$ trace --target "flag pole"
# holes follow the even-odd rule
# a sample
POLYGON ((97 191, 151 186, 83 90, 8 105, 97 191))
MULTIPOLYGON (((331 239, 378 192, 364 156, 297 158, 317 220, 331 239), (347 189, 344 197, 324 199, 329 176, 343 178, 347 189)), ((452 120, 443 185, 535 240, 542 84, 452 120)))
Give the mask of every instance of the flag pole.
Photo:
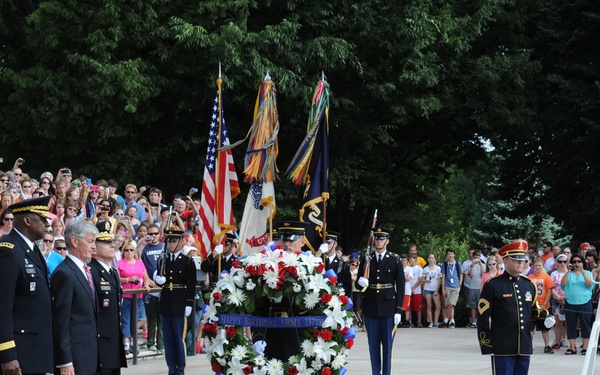
MULTIPOLYGON (((221 92, 222 79, 221 68, 221 62, 219 62, 219 75, 217 80, 218 92, 218 124, 217 147, 220 147, 221 143, 222 110, 222 106, 221 99, 222 101, 221 92)), ((221 259, 222 259, 221 254, 218 254, 218 272, 217 279, 221 273, 222 267, 221 259)), ((220 181, 219 176, 219 166, 215 170, 215 182, 220 181)), ((218 198, 219 200, 219 194, 217 193, 215 195, 215 207, 219 207, 218 198)), ((217 165, 219 165, 219 161, 221 156, 221 152, 217 149, 217 165)), ((219 186, 216 186, 215 191, 218 192, 219 186)), ((214 238, 211 241, 213 244, 214 238)), ((218 219, 218 212, 217 217, 218 219)))

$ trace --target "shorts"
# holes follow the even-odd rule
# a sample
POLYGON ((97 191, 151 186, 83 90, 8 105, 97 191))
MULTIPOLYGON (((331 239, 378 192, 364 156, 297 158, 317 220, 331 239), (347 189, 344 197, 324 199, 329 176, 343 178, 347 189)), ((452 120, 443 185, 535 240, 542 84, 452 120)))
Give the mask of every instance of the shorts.
POLYGON ((423 291, 425 295, 432 295, 437 291, 433 291, 425 290, 423 291))
POLYGON ((466 305, 467 308, 473 309, 478 307, 478 305, 480 297, 480 290, 478 289, 468 289, 466 305))
POLYGON ((403 311, 409 311, 410 306, 410 302, 411 296, 409 295, 405 295, 404 298, 402 308, 403 311))
POLYGON ((446 306, 451 305, 456 306, 459 296, 460 292, 460 288, 453 288, 445 287, 446 297, 446 306))
POLYGON ((415 294, 411 296, 410 306, 410 310, 414 312, 422 311, 423 309, 423 299, 422 294, 415 294))

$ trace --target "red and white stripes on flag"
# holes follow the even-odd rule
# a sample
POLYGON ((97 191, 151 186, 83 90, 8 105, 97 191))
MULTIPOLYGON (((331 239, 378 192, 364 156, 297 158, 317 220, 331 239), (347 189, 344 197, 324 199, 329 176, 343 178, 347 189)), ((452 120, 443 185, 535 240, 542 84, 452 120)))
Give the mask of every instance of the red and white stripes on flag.
POLYGON ((235 229, 235 224, 232 207, 232 199, 239 194, 240 190, 231 150, 219 151, 218 148, 229 145, 229 139, 223 115, 221 96, 221 79, 217 79, 218 89, 214 102, 208 142, 207 154, 203 178, 200 213, 201 227, 201 239, 202 247, 200 251, 203 260, 211 252, 215 245, 224 242, 224 234, 235 229))

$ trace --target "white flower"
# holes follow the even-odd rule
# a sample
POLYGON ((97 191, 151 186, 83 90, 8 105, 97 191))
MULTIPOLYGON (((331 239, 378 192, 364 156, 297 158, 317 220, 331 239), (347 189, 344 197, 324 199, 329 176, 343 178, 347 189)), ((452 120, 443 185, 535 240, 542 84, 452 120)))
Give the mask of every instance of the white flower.
POLYGON ((241 363, 239 358, 235 356, 233 356, 232 355, 230 363, 229 361, 229 366, 226 373, 228 375, 245 375, 243 369, 246 365, 242 363, 241 363))
POLYGON ((334 358, 334 359, 331 363, 331 367, 334 369, 339 369, 345 364, 346 360, 345 356, 339 355, 334 358))
POLYGON ((294 283, 293 286, 293 290, 295 293, 299 293, 302 289, 301 285, 300 285, 296 283, 294 283))
POLYGON ((217 361, 221 366, 225 366, 227 364, 227 360, 225 358, 221 357, 217 357, 217 361))
POLYGON ((252 280, 248 280, 245 286, 246 290, 251 291, 255 289, 256 285, 252 280))
POLYGON ((342 311, 340 306, 337 306, 332 309, 328 309, 324 310, 324 313, 327 317, 321 326, 324 328, 330 327, 335 330, 339 325, 344 326, 346 313, 345 311, 342 311))
POLYGON ((296 364, 296 368, 299 370, 298 375, 312 375, 314 372, 312 368, 308 367, 307 368, 307 363, 304 357, 300 361, 300 363, 296 364))
POLYGON ((312 255, 301 254, 299 255, 300 261, 306 269, 306 270, 309 274, 314 272, 315 267, 319 264, 322 264, 322 259, 319 257, 315 257, 312 255))
POLYGON ((289 252, 285 252, 282 259, 283 263, 287 266, 295 266, 295 267, 299 264, 299 260, 297 255, 295 253, 289 252))
POLYGON ((266 271, 263 275, 263 278, 267 284, 269 288, 274 289, 277 287, 277 283, 279 279, 279 276, 277 272, 272 270, 268 270, 270 271, 266 271))
POLYGON ((247 296, 239 289, 235 289, 235 290, 231 292, 227 299, 229 303, 234 305, 237 306, 241 306, 244 301, 246 300, 247 296))
POLYGON ((246 258, 244 263, 251 266, 257 267, 261 265, 263 256, 260 252, 258 252, 250 255, 246 258))
POLYGON ((303 298, 305 306, 309 309, 311 309, 315 307, 315 306, 319 301, 319 294, 317 293, 308 293, 303 298))
POLYGON ((234 282, 237 287, 241 287, 245 284, 246 278, 248 275, 245 270, 236 268, 232 271, 231 276, 234 282))
POLYGON ((324 290, 331 294, 331 290, 328 279, 323 277, 323 276, 319 274, 317 275, 311 275, 308 277, 309 281, 307 285, 307 289, 311 291, 318 292, 321 290, 324 290))
POLYGON ((241 345, 237 345, 236 347, 231 350, 231 357, 233 358, 237 358, 241 359, 245 358, 248 353, 248 350, 246 346, 241 345))
POLYGON ((267 367, 267 371, 269 375, 282 375, 283 373, 283 363, 281 360, 277 359, 270 359, 268 362, 267 367))
POLYGON ((226 331, 223 329, 218 329, 218 333, 217 334, 211 343, 209 350, 213 353, 219 356, 223 356, 224 354, 224 348, 223 346, 229 343, 229 342, 226 337, 226 331))
POLYGON ((331 308, 340 307, 341 309, 342 304, 338 297, 336 296, 332 296, 332 299, 326 304, 331 308))
POLYGON ((264 367, 254 367, 253 370, 253 374, 256 375, 266 375, 267 373, 267 368, 266 366, 264 367))
POLYGON ((256 366, 263 366, 267 363, 266 362, 263 356, 258 356, 254 358, 254 362, 256 366))
POLYGON ((237 289, 237 287, 235 281, 230 273, 224 273, 221 275, 221 279, 217 282, 217 288, 220 288, 220 290, 228 290, 232 292, 237 289))
POLYGON ((318 337, 317 342, 314 343, 314 350, 315 356, 317 360, 321 360, 328 363, 331 362, 331 355, 335 355, 336 351, 332 348, 338 345, 335 341, 323 341, 322 337, 318 337))
POLYGON ((218 318, 217 313, 218 315, 217 307, 221 307, 221 303, 217 302, 216 303, 212 297, 211 297, 210 301, 206 308, 206 310, 204 315, 205 321, 210 321, 214 322, 218 321, 218 318))
POLYGON ((313 342, 309 340, 304 340, 301 344, 302 351, 305 357, 310 357, 314 356, 314 349, 313 342))

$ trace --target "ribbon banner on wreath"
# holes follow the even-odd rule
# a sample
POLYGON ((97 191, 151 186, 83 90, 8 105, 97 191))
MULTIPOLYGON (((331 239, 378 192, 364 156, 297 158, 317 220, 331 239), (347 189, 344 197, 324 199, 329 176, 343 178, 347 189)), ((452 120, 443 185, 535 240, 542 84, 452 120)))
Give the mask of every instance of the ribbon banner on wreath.
POLYGON ((354 343, 355 331, 352 325, 352 300, 340 292, 336 286, 337 280, 335 276, 325 272, 322 259, 309 254, 297 254, 285 252, 279 249, 274 250, 266 249, 235 261, 229 274, 224 274, 208 297, 209 303, 206 308, 203 332, 213 371, 217 374, 248 375, 344 375, 349 351, 354 343), (244 336, 244 326, 276 328, 304 328, 304 339, 300 340, 300 351, 286 362, 273 358, 266 357, 260 352, 255 352, 244 336), (252 316, 255 301, 264 297, 274 300, 292 293, 299 315, 287 317, 262 317, 252 316))

